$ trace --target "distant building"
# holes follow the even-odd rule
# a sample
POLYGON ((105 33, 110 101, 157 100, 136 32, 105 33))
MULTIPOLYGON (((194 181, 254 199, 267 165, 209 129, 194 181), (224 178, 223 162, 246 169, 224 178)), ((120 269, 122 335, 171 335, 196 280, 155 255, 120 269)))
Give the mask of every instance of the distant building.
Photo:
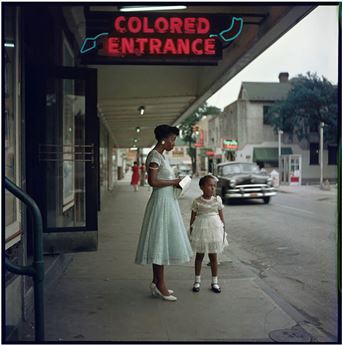
POLYGON ((172 151, 164 153, 168 156, 168 159, 171 166, 179 166, 184 165, 191 166, 191 158, 188 153, 188 143, 184 142, 180 137, 177 137, 174 149, 172 151))
MULTIPOLYGON (((218 117, 221 141, 226 140, 238 140, 238 146, 233 155, 226 155, 226 159, 250 162, 255 162, 268 171, 278 167, 278 135, 268 121, 266 115, 270 107, 274 102, 286 99, 291 88, 291 84, 288 79, 288 73, 279 73, 279 82, 243 82, 237 100, 226 107, 222 113, 218 117)), ((281 136, 282 142, 282 155, 297 154, 301 155, 301 165, 302 183, 318 182, 320 177, 319 160, 319 134, 313 131, 310 136, 310 143, 304 140, 300 142, 294 137, 292 141, 286 133, 281 136)), ((333 145, 325 145, 323 153, 324 159, 324 166, 323 173, 324 179, 335 180, 337 175, 336 168, 336 160, 337 146, 333 145)), ((222 145, 214 135, 216 145, 222 145)))

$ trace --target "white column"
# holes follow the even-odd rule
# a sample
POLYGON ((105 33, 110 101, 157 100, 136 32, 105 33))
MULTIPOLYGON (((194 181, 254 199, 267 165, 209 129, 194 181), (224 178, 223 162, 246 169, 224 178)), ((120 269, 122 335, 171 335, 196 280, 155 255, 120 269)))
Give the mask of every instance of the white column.
POLYGON ((320 159, 320 186, 324 185, 323 184, 323 129, 325 125, 324 122, 321 122, 320 125, 320 159))
POLYGON ((283 133, 283 131, 279 129, 278 132, 278 161, 279 175, 281 171, 281 136, 283 133))

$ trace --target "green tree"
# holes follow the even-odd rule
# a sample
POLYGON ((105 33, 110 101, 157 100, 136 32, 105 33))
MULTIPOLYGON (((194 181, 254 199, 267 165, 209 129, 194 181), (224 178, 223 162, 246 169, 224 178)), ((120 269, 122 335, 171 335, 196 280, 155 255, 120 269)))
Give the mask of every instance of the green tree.
POLYGON ((181 132, 182 139, 188 144, 188 148, 187 153, 191 157, 193 174, 196 172, 196 150, 194 146, 195 142, 196 142, 197 136, 194 130, 194 125, 200 121, 203 116, 212 115, 218 115, 221 111, 220 109, 214 106, 207 105, 206 101, 205 103, 200 106, 195 112, 182 122, 179 128, 181 132))
POLYGON ((338 132, 338 86, 332 84, 322 76, 322 80, 314 73, 307 72, 306 76, 300 74, 291 80, 292 88, 288 94, 287 99, 275 103, 269 110, 267 114, 267 120, 274 128, 276 132, 279 128, 289 135, 291 140, 295 134, 299 141, 304 139, 309 141, 311 132, 315 130, 319 132, 319 126, 321 122, 325 122, 324 133, 324 141, 328 143, 336 143, 338 132))

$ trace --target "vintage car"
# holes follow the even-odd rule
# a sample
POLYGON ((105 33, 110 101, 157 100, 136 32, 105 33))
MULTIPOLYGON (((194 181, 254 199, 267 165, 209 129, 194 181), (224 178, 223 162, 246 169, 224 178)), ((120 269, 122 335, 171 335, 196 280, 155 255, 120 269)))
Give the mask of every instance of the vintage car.
POLYGON ((253 163, 230 162, 226 162, 217 165, 217 174, 218 179, 217 188, 217 195, 221 196, 224 202, 233 199, 249 199, 258 198, 263 199, 264 203, 269 204, 271 196, 276 195, 276 191, 272 185, 272 179, 265 173, 261 172, 257 164, 253 163))

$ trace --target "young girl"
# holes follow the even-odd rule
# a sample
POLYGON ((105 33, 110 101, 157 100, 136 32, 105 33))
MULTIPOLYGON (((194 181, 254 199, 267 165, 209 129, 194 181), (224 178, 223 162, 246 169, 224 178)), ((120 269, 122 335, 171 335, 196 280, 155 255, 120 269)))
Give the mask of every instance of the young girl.
POLYGON ((200 292, 200 277, 202 262, 206 251, 207 252, 210 260, 212 276, 211 290, 219 294, 221 291, 218 281, 218 272, 217 253, 221 253, 228 244, 224 230, 223 204, 220 196, 214 196, 216 188, 216 178, 212 175, 206 175, 199 180, 199 185, 203 192, 203 195, 194 200, 192 206, 192 211, 190 223, 191 243, 193 249, 196 253, 195 264, 195 281, 193 285, 193 292, 200 292))

